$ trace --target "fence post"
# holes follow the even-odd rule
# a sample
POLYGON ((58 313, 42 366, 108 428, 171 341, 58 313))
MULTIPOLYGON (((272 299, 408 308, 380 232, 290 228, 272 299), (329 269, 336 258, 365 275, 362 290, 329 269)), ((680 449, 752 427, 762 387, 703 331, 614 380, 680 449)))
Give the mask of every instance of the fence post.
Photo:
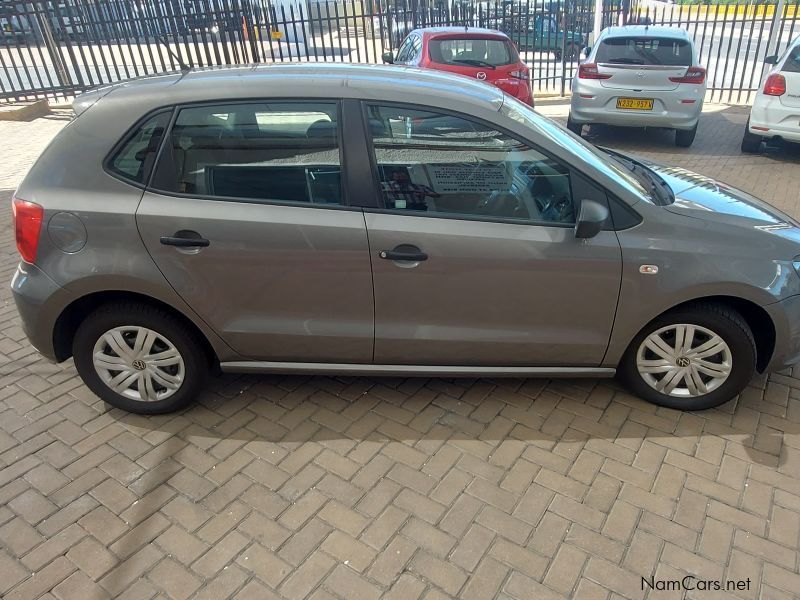
POLYGON ((766 47, 766 53, 769 55, 774 45, 774 53, 778 54, 778 47, 780 43, 782 25, 785 0, 778 0, 774 13, 768 41, 766 47))
POLYGON ((590 43, 593 45, 599 36, 602 29, 603 11, 603 0, 594 0, 594 14, 593 37, 590 43))

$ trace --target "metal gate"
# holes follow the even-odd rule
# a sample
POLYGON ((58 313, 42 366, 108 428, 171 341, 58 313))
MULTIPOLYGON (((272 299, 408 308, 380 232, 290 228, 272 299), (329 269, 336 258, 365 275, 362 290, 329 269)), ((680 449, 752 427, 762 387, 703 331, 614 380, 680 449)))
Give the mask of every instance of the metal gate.
MULTIPOLYGON (((524 60, 530 65, 532 84, 536 92, 562 94, 567 92, 594 24, 594 0, 77 0, 22 2, 0 0, 0 99, 13 100, 72 95, 92 87, 124 79, 189 67, 291 61, 380 62, 383 51, 395 49, 412 28, 436 25, 477 26, 503 30, 517 43, 524 60)), ((778 16, 773 5, 755 5, 752 0, 728 5, 671 5, 651 0, 606 0, 603 5, 602 26, 640 21, 686 27, 695 38, 709 72, 710 88, 715 100, 740 101, 759 85, 764 56, 782 50, 795 34, 797 0, 792 0, 778 16)))

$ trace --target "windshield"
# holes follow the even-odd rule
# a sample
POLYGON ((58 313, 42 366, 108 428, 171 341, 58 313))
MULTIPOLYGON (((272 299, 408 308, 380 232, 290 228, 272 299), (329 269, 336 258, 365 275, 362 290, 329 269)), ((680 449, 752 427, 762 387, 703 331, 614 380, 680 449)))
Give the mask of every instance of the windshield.
POLYGON ((657 65, 672 66, 692 66, 692 48, 688 41, 679 39, 650 37, 630 36, 632 37, 616 37, 603 40, 598 47, 595 62, 605 64, 657 65))
POLYGON ((430 58, 433 62, 441 64, 492 67, 517 63, 518 55, 509 41, 497 39, 462 39, 432 39, 429 43, 429 50, 430 58))
POLYGON ((536 113, 532 108, 505 94, 504 103, 500 112, 512 119, 543 132, 562 145, 569 148, 582 159, 616 180, 635 196, 650 203, 659 203, 653 198, 651 181, 643 183, 643 179, 629 165, 570 132, 560 125, 536 113))

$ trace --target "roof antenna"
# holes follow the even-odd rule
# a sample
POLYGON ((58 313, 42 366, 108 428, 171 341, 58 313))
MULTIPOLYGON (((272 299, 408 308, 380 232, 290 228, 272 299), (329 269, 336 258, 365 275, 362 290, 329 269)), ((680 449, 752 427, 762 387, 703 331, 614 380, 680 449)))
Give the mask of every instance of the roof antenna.
POLYGON ((171 57, 176 61, 180 68, 181 72, 187 72, 191 70, 191 67, 186 64, 179 55, 174 52, 169 45, 166 38, 163 34, 158 36, 158 37, 164 46, 171 57))

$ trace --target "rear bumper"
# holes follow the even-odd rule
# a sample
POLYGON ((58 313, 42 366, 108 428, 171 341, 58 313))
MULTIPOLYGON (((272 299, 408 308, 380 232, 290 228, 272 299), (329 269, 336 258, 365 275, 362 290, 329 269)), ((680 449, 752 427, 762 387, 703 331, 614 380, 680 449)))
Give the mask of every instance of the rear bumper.
POLYGON ((775 346, 772 357, 767 367, 766 371, 778 371, 800 362, 800 296, 792 296, 779 302, 762 307, 769 313, 775 326, 776 332, 775 346))
POLYGON ((31 344, 47 359, 56 362, 56 352, 54 346, 54 328, 58 317, 71 300, 68 292, 58 285, 36 266, 21 261, 12 279, 11 287, 15 302, 22 321, 22 327, 31 344))
POLYGON ((753 134, 769 139, 778 137, 793 142, 800 142, 800 107, 788 107, 782 104, 779 98, 760 95, 756 100, 751 111, 749 131, 753 134))
POLYGON ((702 109, 705 92, 705 86, 680 86, 677 90, 651 92, 604 88, 594 80, 581 80, 576 77, 573 81, 570 117, 577 124, 602 124, 637 127, 660 127, 689 130, 697 125, 702 109), (628 110, 615 108, 618 98, 653 99, 653 110, 628 110))

